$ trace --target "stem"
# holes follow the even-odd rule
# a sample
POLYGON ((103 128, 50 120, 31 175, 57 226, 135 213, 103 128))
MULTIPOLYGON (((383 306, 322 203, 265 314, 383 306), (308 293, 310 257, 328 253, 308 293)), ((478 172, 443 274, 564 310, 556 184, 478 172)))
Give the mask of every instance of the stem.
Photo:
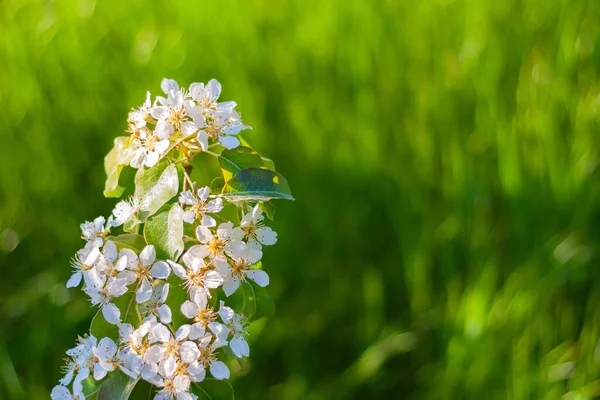
POLYGON ((188 183, 193 189, 193 183, 189 175, 190 174, 191 174, 192 169, 192 165, 190 164, 187 164, 183 165, 183 171, 185 179, 184 178, 183 189, 184 192, 188 190, 188 183))

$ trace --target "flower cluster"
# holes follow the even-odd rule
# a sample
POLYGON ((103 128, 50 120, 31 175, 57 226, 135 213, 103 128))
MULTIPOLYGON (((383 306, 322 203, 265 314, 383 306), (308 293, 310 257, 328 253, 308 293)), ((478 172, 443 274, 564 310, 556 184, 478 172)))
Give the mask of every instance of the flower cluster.
POLYGON ((206 84, 194 83, 185 91, 173 80, 163 79, 161 87, 166 96, 157 98, 152 103, 149 92, 144 104, 129 113, 127 144, 118 148, 118 163, 136 168, 136 195, 118 203, 109 218, 99 217, 80 226, 85 245, 71 260, 73 272, 67 283, 68 288, 80 286, 98 312, 89 334, 79 338, 75 347, 67 351, 65 374, 51 393, 51 399, 83 399, 90 395, 90 387, 103 388, 93 383, 120 372, 133 380, 142 379, 156 386, 155 399, 197 399, 192 388, 209 376, 220 381, 230 377, 227 359, 249 357, 250 350, 246 337, 249 318, 227 301, 243 285, 265 287, 269 284, 269 276, 262 268, 262 246, 276 244, 277 234, 264 223, 262 203, 259 199, 233 203, 221 192, 206 186, 198 188, 188 175, 192 155, 215 145, 229 150, 241 144, 235 135, 248 127, 242 123, 233 102, 217 103, 222 88, 215 79, 206 84), (137 176, 160 163, 174 171, 167 181, 161 177, 149 183, 149 178, 137 176), (164 217, 164 232, 154 236, 146 231, 153 215, 160 212, 164 217), (239 220, 235 223, 225 218, 227 207, 237 208, 239 220), (93 331, 97 320, 106 328, 115 330, 113 335, 93 331), (180 184, 178 175, 185 175, 185 180, 180 184), (173 179, 177 190, 171 194, 173 179), (126 231, 119 235, 117 229, 126 231))
POLYGON ((131 145, 128 152, 129 165, 134 168, 139 168, 143 166, 152 167, 164 156, 173 142, 180 143, 185 141, 190 148, 200 147, 204 151, 208 149, 210 139, 215 140, 226 148, 231 149, 236 147, 241 143, 235 136, 243 130, 252 128, 243 124, 236 109, 236 103, 232 101, 222 102, 217 102, 221 93, 221 86, 219 82, 213 79, 206 84, 200 83, 192 83, 188 90, 179 87, 176 81, 169 79, 164 79, 160 87, 166 96, 157 96, 153 103, 149 91, 143 105, 136 109, 131 111, 128 118, 128 129, 131 134, 131 145))

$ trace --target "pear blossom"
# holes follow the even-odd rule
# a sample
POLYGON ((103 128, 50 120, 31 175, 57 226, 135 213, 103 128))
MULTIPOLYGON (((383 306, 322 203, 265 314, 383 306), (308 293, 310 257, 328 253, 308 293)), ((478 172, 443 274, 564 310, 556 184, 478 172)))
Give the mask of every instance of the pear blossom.
POLYGON ((222 332, 221 324, 215 323, 217 319, 218 315, 214 308, 208 306, 206 303, 198 304, 192 301, 186 300, 181 306, 180 312, 187 318, 192 319, 194 323, 190 326, 189 339, 194 340, 207 336, 211 336, 207 329, 210 329, 213 333, 218 334, 222 332))
POLYGON ((71 267, 75 270, 68 281, 66 285, 67 288, 78 287, 83 277, 88 275, 92 269, 94 269, 96 265, 95 265, 100 256, 100 252, 98 247, 94 247, 84 258, 83 253, 79 253, 74 256, 71 261, 71 267))
POLYGON ((99 273, 107 277, 118 277, 119 273, 125 269, 127 265, 127 258, 124 256, 122 256, 117 259, 118 254, 117 249, 115 243, 111 241, 107 241, 103 248, 103 252, 99 258, 96 268, 99 273))
POLYGON ((207 252, 207 254, 211 259, 224 257, 225 251, 229 249, 231 242, 236 241, 241 241, 243 237, 243 233, 242 229, 238 227, 234 228, 232 221, 219 224, 215 235, 208 226, 201 225, 196 228, 196 237, 200 244, 199 246, 204 249, 203 252, 207 252))
POLYGON ((77 392, 71 395, 71 391, 64 386, 58 385, 53 388, 50 396, 52 400, 85 400, 85 395, 81 392, 77 392))
POLYGON ((123 354, 124 362, 120 369, 131 376, 136 376, 140 375, 147 380, 153 378, 157 373, 157 364, 151 362, 148 356, 148 351, 154 339, 150 338, 149 334, 152 329, 157 323, 156 317, 152 315, 144 319, 139 328, 135 329, 129 324, 119 324, 119 336, 121 341, 125 346, 123 349, 123 354))
POLYGON ((219 107, 215 110, 211 110, 205 111, 205 115, 207 127, 200 129, 197 133, 197 139, 204 151, 207 148, 209 139, 217 140, 224 148, 231 149, 238 147, 241 142, 234 136, 243 130, 252 128, 241 122, 240 116, 234 108, 236 103, 231 102, 224 107, 219 107))
POLYGON ((222 198, 218 197, 207 202, 210 194, 210 188, 207 186, 199 189, 195 192, 189 190, 181 193, 179 197, 179 201, 182 207, 191 206, 186 210, 184 211, 183 218, 186 223, 193 224, 198 218, 203 226, 212 227, 216 226, 216 220, 212 217, 205 214, 208 213, 219 213, 223 208, 223 202, 222 198))
POLYGON ((200 352, 198 359, 199 363, 206 369, 209 369, 212 376, 216 379, 221 380, 230 378, 230 373, 229 369, 225 363, 218 360, 217 351, 220 347, 224 346, 228 343, 218 340, 211 342, 211 337, 203 337, 198 345, 200 352))
POLYGON ((252 269, 250 268, 262 258, 262 251, 251 248, 245 242, 237 241, 229 247, 227 254, 231 259, 231 264, 222 260, 216 260, 215 263, 217 270, 224 278, 223 289, 227 297, 235 292, 239 287, 241 283, 249 279, 253 281, 263 288, 269 284, 269 276, 261 269, 252 269))
POLYGON ((114 216, 114 220, 112 222, 112 226, 120 226, 127 222, 134 217, 139 212, 140 208, 140 200, 134 197, 129 198, 131 199, 120 201, 122 202, 117 203, 115 207, 112 212, 114 216))
POLYGON ((144 166, 148 167, 152 167, 157 164, 159 160, 170 145, 169 136, 167 133, 160 130, 153 132, 146 127, 140 129, 135 137, 132 137, 130 148, 129 150, 131 159, 130 164, 131 167, 138 169, 144 166))
POLYGON ((245 317, 241 314, 235 313, 233 309, 225 305, 224 301, 220 301, 220 308, 218 313, 226 328, 228 336, 230 336, 229 345, 234 354, 239 358, 248 357, 250 351, 249 346, 244 336, 248 335, 245 329, 246 324, 245 317))
POLYGON ((143 104, 137 109, 132 109, 128 116, 128 122, 130 126, 130 130, 133 132, 140 128, 145 127, 151 111, 151 95, 148 90, 146 93, 146 98, 143 104))
POLYGON ((210 289, 215 289, 222 285, 223 279, 221 275, 215 270, 211 264, 206 262, 204 257, 208 256, 208 251, 205 247, 196 245, 186 251, 182 257, 183 262, 187 268, 185 268, 179 264, 172 261, 168 261, 175 275, 184 280, 184 286, 187 288, 192 300, 198 304, 205 303, 207 298, 211 298, 210 289))
POLYGON ((106 337, 101 339, 97 345, 91 349, 96 361, 93 367, 93 375, 95 380, 100 380, 104 378, 108 372, 112 371, 120 364, 116 357, 117 353, 117 346, 112 339, 106 337))
POLYGON ((156 125, 157 130, 160 134, 169 136, 176 131, 181 131, 184 136, 195 133, 198 129, 195 123, 191 120, 190 111, 194 115, 194 103, 186 100, 183 92, 175 80, 164 78, 161 83, 161 88, 167 97, 158 96, 151 113, 153 117, 158 121, 156 125))
POLYGON ((140 312, 143 318, 152 315, 158 317, 163 324, 168 324, 172 322, 172 312, 170 308, 166 303, 168 297, 170 285, 167 283, 152 286, 152 293, 150 298, 147 302, 140 305, 140 312))
POLYGON ((104 217, 100 216, 95 218, 92 222, 86 221, 80 225, 80 228, 82 233, 81 237, 87 242, 86 246, 86 250, 90 250, 95 247, 100 247, 104 243, 104 239, 110 232, 110 228, 112 221, 111 217, 107 222, 104 217))
POLYGON ((112 324, 116 324, 120 323, 120 311, 118 307, 111 302, 115 298, 119 297, 127 292, 127 282, 126 280, 111 276, 107 279, 96 272, 88 274, 90 282, 83 291, 90 297, 91 304, 96 305, 100 304, 102 313, 106 321, 112 324))
POLYGON ((142 303, 148 301, 152 295, 152 287, 151 282, 155 279, 165 279, 169 276, 171 271, 169 266, 166 262, 162 261, 155 262, 156 256, 156 251, 153 245, 147 245, 138 256, 133 250, 124 248, 119 255, 127 257, 127 269, 118 275, 119 277, 125 279, 128 285, 137 281, 139 282, 136 292, 136 299, 137 303, 142 303))
POLYGON ((277 239, 277 234, 270 227, 264 226, 262 222, 264 218, 262 210, 257 203, 250 213, 245 213, 242 218, 240 225, 241 228, 244 232, 244 239, 246 239, 249 246, 260 250, 262 245, 272 245, 276 243, 277 239))

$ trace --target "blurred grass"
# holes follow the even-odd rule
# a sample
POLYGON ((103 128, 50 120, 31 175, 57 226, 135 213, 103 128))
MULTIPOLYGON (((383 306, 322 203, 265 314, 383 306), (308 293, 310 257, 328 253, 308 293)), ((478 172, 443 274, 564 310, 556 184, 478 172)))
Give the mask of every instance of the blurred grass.
POLYGON ((167 75, 183 84, 217 78, 223 83, 225 100, 234 99, 254 131, 245 137, 265 155, 272 158, 293 187, 296 203, 279 203, 275 225, 280 242, 264 254, 266 268, 270 271, 277 312, 252 339, 252 356, 234 382, 238 399, 478 399, 586 399, 600 396, 600 287, 598 263, 600 184, 597 170, 600 120, 599 41, 600 3, 591 0, 461 1, 269 1, 169 2, 72 0, 48 2, 25 0, 0 3, 0 399, 44 399, 59 377, 60 358, 76 336, 86 330, 93 312, 82 293, 65 289, 69 258, 80 246, 78 223, 110 211, 114 201, 102 198, 102 158, 125 127, 127 109, 142 102, 147 89, 158 94, 160 79, 167 75))

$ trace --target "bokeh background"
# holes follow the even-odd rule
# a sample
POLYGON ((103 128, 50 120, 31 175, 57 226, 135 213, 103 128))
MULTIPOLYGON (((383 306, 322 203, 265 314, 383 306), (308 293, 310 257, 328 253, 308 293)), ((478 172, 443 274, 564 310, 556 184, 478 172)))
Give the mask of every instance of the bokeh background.
POLYGON ((81 245, 79 223, 111 211, 115 200, 103 199, 103 157, 124 129, 128 109, 143 102, 146 89, 158 94, 160 80, 166 76, 185 84, 217 78, 224 84, 223 100, 235 99, 253 131, 245 138, 264 155, 272 158, 291 185, 297 202, 279 202, 274 225, 280 241, 265 252, 265 267, 270 273, 278 311, 252 340, 252 358, 234 380, 237 399, 586 399, 600 396, 600 275, 598 268, 600 205, 599 159, 600 85, 600 3, 593 0, 436 0, 168 1, 10 0, 0 1, 0 399, 46 399, 60 375, 61 358, 78 333, 86 332, 93 312, 81 291, 63 287, 70 274, 69 258, 81 245))

